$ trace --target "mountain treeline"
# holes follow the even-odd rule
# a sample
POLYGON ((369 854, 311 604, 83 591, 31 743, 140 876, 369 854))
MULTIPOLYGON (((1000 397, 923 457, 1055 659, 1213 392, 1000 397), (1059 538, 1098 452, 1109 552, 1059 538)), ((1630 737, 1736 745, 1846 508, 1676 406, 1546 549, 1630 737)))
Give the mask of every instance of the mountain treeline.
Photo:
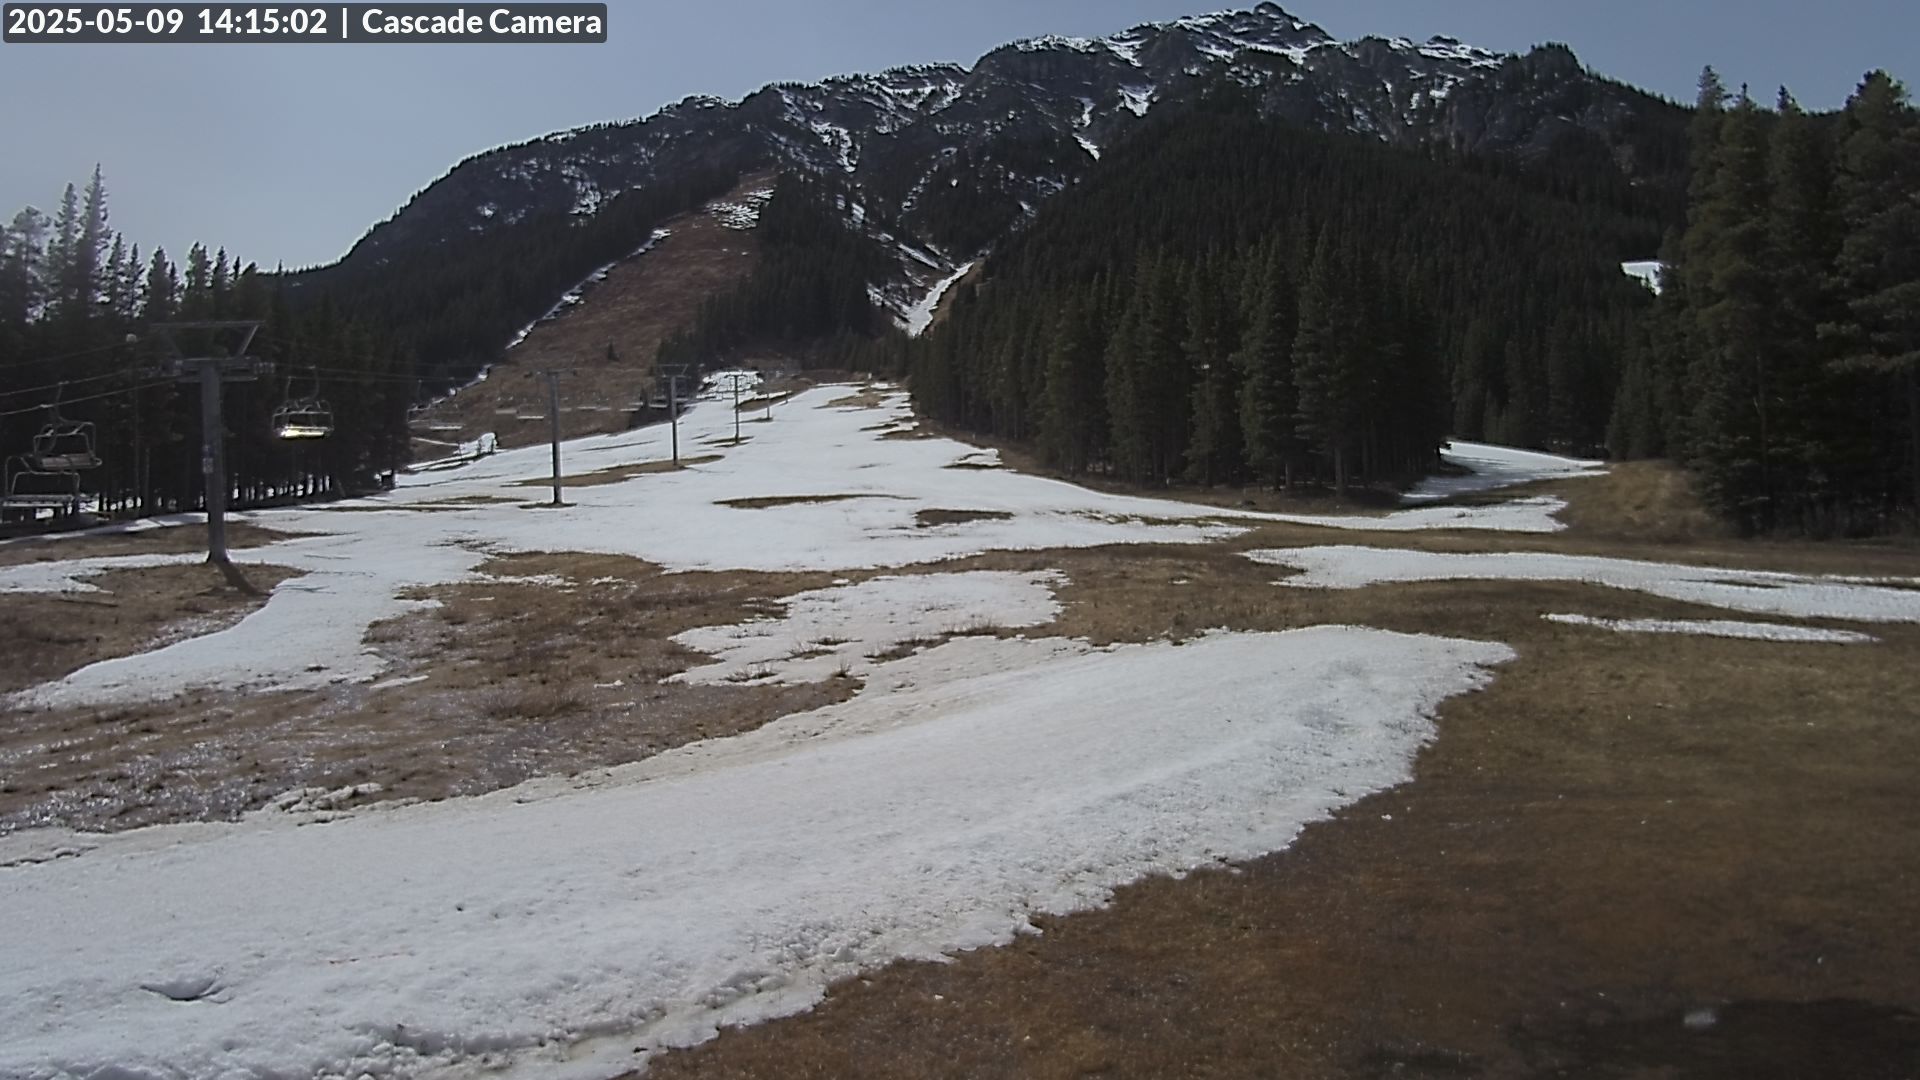
POLYGON ((388 246, 378 258, 349 257, 334 266, 287 276, 292 304, 304 310, 326 301, 377 328, 393 347, 420 360, 416 374, 429 396, 460 385, 502 358, 516 331, 542 317, 559 298, 598 268, 630 256, 650 241, 654 229, 670 218, 726 193, 739 181, 737 168, 690 169, 670 181, 619 194, 590 217, 551 213, 495 225, 486 230, 428 245, 388 246))
POLYGON ((1623 209, 1616 200, 1583 202, 1486 170, 1470 170, 1442 151, 1424 155, 1266 121, 1245 97, 1220 93, 1196 109, 1156 124, 1109 152, 1085 181, 1051 201, 956 291, 948 317, 904 349, 916 403, 928 416, 972 430, 1033 442, 1067 472, 1101 472, 1134 481, 1286 484, 1308 476, 1337 485, 1399 481, 1427 472, 1445 435, 1575 450, 1597 449, 1607 432, 1617 356, 1650 301, 1645 289, 1620 274, 1619 262, 1656 249, 1667 222, 1623 209))
POLYGON ((1668 456, 1689 462, 1708 503, 1745 531, 1856 535, 1912 526, 1920 500, 1920 119, 1902 87, 1882 71, 1868 76, 1838 116, 1810 116, 1783 90, 1772 109, 1728 92, 1710 68, 1703 77, 1693 133, 1687 226, 1666 244, 1663 292, 1635 348, 1628 351, 1609 442, 1626 457, 1668 456))
MULTIPOLYGON (((59 445, 63 452, 89 444, 99 464, 70 475, 41 473, 18 481, 22 489, 58 491, 70 483, 95 499, 101 513, 141 515, 193 509, 203 504, 199 389, 169 376, 161 369, 173 352, 155 326, 188 321, 265 320, 248 354, 275 363, 276 372, 255 382, 228 384, 224 398, 230 495, 238 506, 372 487, 376 475, 405 462, 405 416, 417 386, 391 339, 326 302, 300 313, 290 311, 267 273, 195 244, 181 266, 160 249, 147 255, 109 227, 106 189, 98 169, 82 192, 69 185, 54 216, 26 207, 0 228, 0 441, 9 485, 32 464, 36 437, 58 430, 71 432, 59 445), (291 400, 323 398, 334 421, 328 438, 295 444, 273 436, 274 414, 291 400)), ((237 340, 180 330, 172 341, 189 357, 204 349, 233 349, 237 340)))

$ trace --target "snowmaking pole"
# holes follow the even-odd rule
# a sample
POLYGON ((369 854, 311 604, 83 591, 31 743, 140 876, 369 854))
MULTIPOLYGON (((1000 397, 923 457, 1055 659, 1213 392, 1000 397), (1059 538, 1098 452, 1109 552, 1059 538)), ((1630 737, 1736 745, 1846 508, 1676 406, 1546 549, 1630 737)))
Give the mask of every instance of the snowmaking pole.
POLYGON ((735 437, 734 441, 737 445, 741 441, 740 424, 740 389, 742 377, 739 373, 735 373, 729 377, 732 383, 733 397, 733 411, 735 431, 735 437))

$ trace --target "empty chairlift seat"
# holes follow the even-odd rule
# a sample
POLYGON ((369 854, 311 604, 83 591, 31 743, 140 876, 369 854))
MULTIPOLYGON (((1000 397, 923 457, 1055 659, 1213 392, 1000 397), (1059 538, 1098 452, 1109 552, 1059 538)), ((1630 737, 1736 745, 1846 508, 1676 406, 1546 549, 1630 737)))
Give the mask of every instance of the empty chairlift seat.
POLYGON ((96 468, 102 464, 96 449, 94 425, 90 422, 74 422, 59 420, 49 424, 34 438, 30 464, 34 470, 44 472, 75 472, 96 468))
POLYGON ((14 458, 7 461, 5 494, 0 497, 0 509, 10 513, 23 512, 34 515, 43 510, 70 511, 78 509, 81 498, 80 479, 78 472, 67 470, 49 470, 37 468, 31 458, 14 458))

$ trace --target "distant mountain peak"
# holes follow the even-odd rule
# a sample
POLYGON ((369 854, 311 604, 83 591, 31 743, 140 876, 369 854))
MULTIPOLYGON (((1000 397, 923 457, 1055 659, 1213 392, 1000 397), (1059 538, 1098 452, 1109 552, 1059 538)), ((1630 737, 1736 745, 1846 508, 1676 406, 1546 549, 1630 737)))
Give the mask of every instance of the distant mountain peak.
POLYGON ((802 83, 773 83, 737 102, 693 95, 642 120, 577 129, 471 157, 367 236, 349 259, 388 244, 439 243, 453 236, 493 231, 539 215, 569 213, 588 222, 619 194, 702 170, 805 171, 842 177, 855 206, 960 260, 1034 213, 1040 203, 1073 183, 1150 111, 1182 107, 1225 80, 1242 87, 1269 117, 1310 128, 1363 135, 1412 146, 1436 143, 1466 151, 1536 155, 1567 138, 1596 139, 1624 172, 1634 167, 1635 111, 1657 106, 1655 99, 1593 77, 1565 50, 1516 58, 1439 34, 1420 44, 1405 38, 1370 37, 1346 44, 1274 2, 1146 24, 1097 38, 1042 36, 995 48, 973 64, 921 64, 802 83))

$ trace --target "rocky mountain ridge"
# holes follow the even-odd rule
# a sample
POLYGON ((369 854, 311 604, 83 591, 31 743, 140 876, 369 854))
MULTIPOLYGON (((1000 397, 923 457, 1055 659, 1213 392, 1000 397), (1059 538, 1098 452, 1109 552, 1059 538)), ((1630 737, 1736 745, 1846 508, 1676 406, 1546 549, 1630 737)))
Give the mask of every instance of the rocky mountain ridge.
POLYGON ((1565 46, 1544 45, 1525 55, 1498 54, 1441 36, 1423 42, 1373 37, 1345 43, 1270 2, 1259 7, 1145 24, 1102 38, 1042 37, 995 48, 970 67, 942 63, 765 87, 737 102, 691 97, 643 119, 565 131, 468 158, 362 239, 345 263, 377 264, 401 246, 435 244, 542 216, 569 215, 587 224, 610 200, 697 167, 755 172, 800 169, 844 179, 850 216, 958 265, 1093 167, 1103 152, 1151 114, 1182 108, 1222 85, 1242 86, 1273 117, 1315 129, 1368 135, 1405 146, 1435 146, 1526 161, 1573 144, 1598 169, 1613 168, 1634 184, 1659 180, 1665 154, 1651 135, 1678 107, 1587 71, 1565 46))

